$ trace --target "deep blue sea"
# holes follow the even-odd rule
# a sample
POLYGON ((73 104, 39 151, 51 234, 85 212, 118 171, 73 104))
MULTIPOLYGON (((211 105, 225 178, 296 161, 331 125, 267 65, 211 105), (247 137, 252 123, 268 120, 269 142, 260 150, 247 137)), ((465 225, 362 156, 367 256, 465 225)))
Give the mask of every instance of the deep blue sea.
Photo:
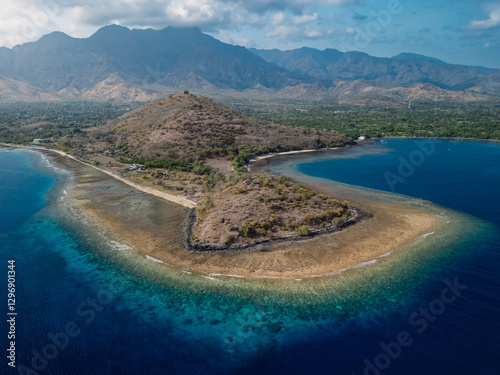
MULTIPOLYGON (((241 293, 218 293, 211 289, 188 287, 143 275, 159 271, 139 263, 132 255, 117 262, 119 256, 105 257, 107 246, 119 255, 119 245, 95 240, 98 235, 82 224, 80 229, 65 224, 54 208, 64 200, 64 185, 69 175, 57 171, 37 153, 22 151, 0 152, 0 311, 7 316, 7 261, 13 259, 16 263, 16 370, 7 366, 7 322, 4 318, 0 336, 2 374, 177 374, 500 374, 500 144, 471 141, 436 141, 422 146, 409 139, 390 139, 340 152, 340 157, 297 163, 296 169, 309 175, 428 200, 442 206, 471 215, 489 223, 471 242, 460 242, 438 266, 424 258, 407 270, 427 269, 426 278, 382 275, 376 289, 361 285, 349 288, 351 297, 326 295, 317 305, 275 297, 271 292, 258 299, 242 289, 241 293), (384 305, 390 308, 373 311, 355 296, 373 297, 373 306, 384 305), (444 279, 455 285, 456 294, 442 291, 447 288, 444 279), (398 292, 408 295, 404 303, 398 303, 398 292), (408 280, 419 280, 418 287, 412 288, 408 280)), ((322 291, 311 289, 311 293, 321 296, 322 291)))

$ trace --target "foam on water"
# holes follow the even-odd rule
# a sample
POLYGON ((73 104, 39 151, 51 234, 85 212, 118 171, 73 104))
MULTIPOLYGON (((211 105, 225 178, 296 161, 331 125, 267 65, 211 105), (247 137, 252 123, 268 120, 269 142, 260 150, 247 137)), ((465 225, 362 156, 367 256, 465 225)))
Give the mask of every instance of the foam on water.
POLYGON ((117 241, 110 241, 109 244, 111 247, 119 251, 125 251, 132 250, 132 246, 131 248, 129 245, 121 243, 117 241))
POLYGON ((214 281, 224 281, 222 280, 208 276, 202 276, 203 278, 214 281))
POLYGON ((169 265, 169 264, 160 260, 155 258, 148 255, 144 256, 149 260, 155 263, 159 263, 169 265))
POLYGON ((218 276, 223 277, 242 278, 246 278, 245 276, 229 274, 222 274, 214 273, 210 273, 209 276, 214 277, 218 276))

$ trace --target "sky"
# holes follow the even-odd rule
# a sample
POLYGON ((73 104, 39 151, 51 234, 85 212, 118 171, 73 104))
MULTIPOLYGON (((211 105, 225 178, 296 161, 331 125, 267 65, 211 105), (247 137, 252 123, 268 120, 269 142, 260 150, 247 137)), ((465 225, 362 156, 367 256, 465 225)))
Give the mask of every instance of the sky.
POLYGON ((319 49, 334 48, 344 52, 352 50, 362 51, 374 56, 391 57, 403 52, 415 53, 437 58, 449 63, 483 66, 500 69, 500 0, 469 1, 465 0, 315 0, 150 0, 0 0, 0 46, 11 47, 15 45, 38 40, 42 36, 54 31, 60 31, 77 38, 89 37, 101 27, 111 24, 117 24, 131 28, 148 28, 161 29, 168 26, 194 26, 224 42, 257 48, 289 50, 305 46, 319 49))

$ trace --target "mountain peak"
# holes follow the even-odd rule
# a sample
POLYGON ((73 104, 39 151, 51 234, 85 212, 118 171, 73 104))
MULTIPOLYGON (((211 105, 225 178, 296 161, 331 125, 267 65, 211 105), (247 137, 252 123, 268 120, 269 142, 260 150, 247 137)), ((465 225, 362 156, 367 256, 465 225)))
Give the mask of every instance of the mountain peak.
POLYGON ((66 40, 73 39, 72 37, 62 32, 58 31, 55 31, 51 33, 43 36, 40 39, 40 41, 50 40, 53 41, 62 41, 66 40))
POLYGON ((111 37, 121 35, 128 34, 131 30, 126 27, 120 25, 114 24, 106 26, 105 26, 101 28, 90 37, 90 39, 93 39, 103 37, 111 37))
POLYGON ((442 64, 446 64, 445 62, 436 58, 434 58, 418 54, 412 53, 405 52, 398 54, 399 55, 393 57, 393 59, 422 59, 437 62, 442 64))
POLYGON ((500 93, 500 72, 480 70, 474 68, 446 64, 434 59, 423 56, 405 53, 391 59, 373 57, 361 52, 344 53, 334 49, 319 50, 307 47, 288 51, 272 50, 262 51, 224 43, 194 27, 168 27, 161 30, 149 29, 131 29, 118 25, 110 25, 100 29, 92 37, 85 39, 73 38, 61 32, 52 33, 35 42, 9 49, 0 49, 0 73, 6 77, 21 80, 48 93, 99 98, 146 98, 162 96, 167 89, 237 90, 276 91, 292 88, 298 93, 306 89, 315 95, 336 95, 337 81, 351 81, 356 88, 372 81, 374 87, 411 87, 417 84, 431 83, 443 89, 460 91, 473 90, 477 92, 500 93))
POLYGON ((159 31, 179 31, 190 32, 196 34, 202 34, 202 31, 197 27, 180 27, 168 26, 163 29, 159 31))

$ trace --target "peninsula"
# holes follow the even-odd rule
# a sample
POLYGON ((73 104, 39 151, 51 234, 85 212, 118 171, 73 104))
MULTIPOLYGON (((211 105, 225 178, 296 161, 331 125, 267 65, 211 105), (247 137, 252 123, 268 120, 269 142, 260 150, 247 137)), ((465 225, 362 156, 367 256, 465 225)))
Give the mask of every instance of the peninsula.
POLYGON ((249 119, 232 109, 209 99, 184 92, 140 107, 110 122, 104 127, 88 128, 63 138, 49 137, 31 147, 52 149, 56 153, 70 158, 54 157, 57 163, 77 176, 74 188, 69 193, 70 200, 78 205, 88 217, 111 231, 148 257, 190 272, 251 277, 294 278, 310 275, 325 275, 371 260, 408 243, 436 228, 443 220, 434 213, 418 208, 356 199, 345 201, 345 191, 320 188, 295 176, 271 173, 263 168, 249 168, 249 161, 268 162, 273 154, 296 156, 300 152, 332 149, 353 145, 349 138, 334 132, 295 128, 249 119), (153 203, 151 196, 175 203, 153 203), (136 196, 129 189, 145 192, 148 196, 136 196), (137 211, 137 205, 148 208, 137 211))

